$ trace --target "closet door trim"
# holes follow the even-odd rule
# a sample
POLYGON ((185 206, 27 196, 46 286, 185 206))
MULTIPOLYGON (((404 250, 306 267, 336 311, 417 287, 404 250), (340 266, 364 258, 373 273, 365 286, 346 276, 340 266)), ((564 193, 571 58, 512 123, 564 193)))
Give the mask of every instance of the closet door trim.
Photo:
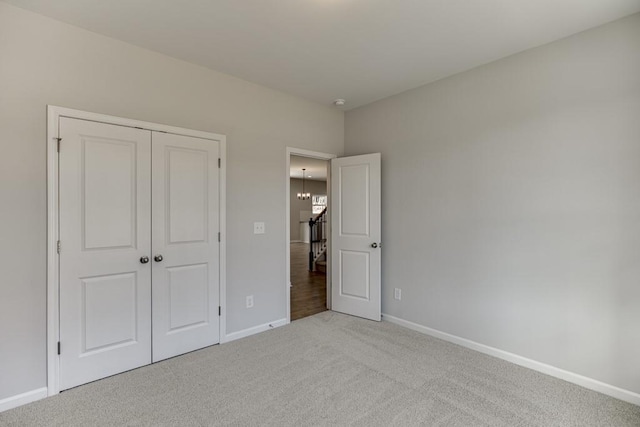
MULTIPOLYGON (((226 195, 226 136, 219 134, 112 116, 56 106, 48 105, 47 110, 47 273, 47 342, 46 346, 47 362, 47 395, 51 396, 60 393, 58 344, 60 335, 59 320, 59 258, 58 254, 59 228, 59 208, 58 201, 59 175, 58 144, 65 144, 59 138, 59 119, 64 117, 148 130, 200 138, 216 141, 220 143, 219 196, 219 227, 220 231, 219 272, 220 293, 219 298, 221 308, 220 325, 220 343, 224 342, 226 335, 226 195)), ((60 350, 65 351, 63 342, 60 350)), ((63 241, 61 251, 65 250, 63 241)))

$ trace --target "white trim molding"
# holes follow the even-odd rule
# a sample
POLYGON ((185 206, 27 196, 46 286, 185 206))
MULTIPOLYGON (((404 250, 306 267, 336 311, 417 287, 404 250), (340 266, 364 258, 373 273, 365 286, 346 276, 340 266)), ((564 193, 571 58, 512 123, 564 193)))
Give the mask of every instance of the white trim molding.
POLYGON ((220 142, 220 156, 221 162, 219 172, 219 226, 220 236, 219 267, 219 282, 220 286, 219 291, 220 316, 219 335, 219 341, 221 345, 224 341, 223 340, 226 335, 226 306, 227 308, 226 299, 227 291, 226 280, 226 260, 227 256, 226 252, 227 242, 226 225, 227 221, 226 214, 226 199, 227 195, 226 191, 227 181, 227 158, 226 135, 220 142))
POLYGON ((253 335, 272 329, 283 326, 289 323, 286 318, 266 323, 259 325, 235 332, 226 335, 224 339, 223 343, 227 343, 233 341, 253 335))
POLYGON ((47 394, 51 396, 59 392, 59 358, 57 354, 57 344, 59 336, 59 286, 58 282, 59 274, 59 269, 57 248, 58 232, 58 165, 57 146, 59 134, 59 119, 63 112, 55 106, 47 106, 47 138, 46 142, 47 152, 47 342, 46 346, 47 358, 47 394))
POLYGON ((15 408, 19 406, 27 404, 47 397, 47 388, 45 387, 40 388, 23 393, 0 400, 0 412, 15 408))
POLYGON ((452 343, 510 362, 542 373, 583 387, 618 399, 636 405, 640 405, 640 394, 611 385, 585 376, 568 371, 512 353, 492 347, 464 338, 453 335, 393 316, 382 313, 383 320, 452 343))
POLYGON ((47 347, 47 387, 43 389, 46 395, 52 396, 59 393, 59 357, 57 353, 57 345, 59 338, 59 268, 57 248, 58 234, 58 155, 57 147, 59 135, 59 118, 64 117, 144 129, 217 141, 220 145, 220 154, 221 163, 219 171, 220 198, 219 202, 220 214, 219 227, 221 236, 220 241, 219 270, 220 288, 219 292, 221 312, 219 335, 221 344, 226 334, 226 170, 226 136, 209 132, 189 129, 89 112, 56 106, 48 105, 47 110, 47 347))

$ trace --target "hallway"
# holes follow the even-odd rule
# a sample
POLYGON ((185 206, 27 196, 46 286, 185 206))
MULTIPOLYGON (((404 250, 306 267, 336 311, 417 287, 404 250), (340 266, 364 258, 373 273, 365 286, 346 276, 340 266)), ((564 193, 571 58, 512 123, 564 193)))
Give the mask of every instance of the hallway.
POLYGON ((296 242, 290 244, 291 264, 291 281, 292 285, 291 292, 291 321, 312 315, 326 310, 326 274, 321 272, 308 272, 308 263, 309 245, 306 243, 296 242))

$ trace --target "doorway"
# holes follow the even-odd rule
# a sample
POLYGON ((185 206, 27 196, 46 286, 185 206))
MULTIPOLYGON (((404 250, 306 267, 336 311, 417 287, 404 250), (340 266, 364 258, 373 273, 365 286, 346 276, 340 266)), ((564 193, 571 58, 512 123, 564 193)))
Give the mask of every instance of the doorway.
POLYGON ((330 225, 329 176, 330 160, 334 155, 290 148, 287 151, 287 184, 286 188, 287 208, 287 292, 287 314, 291 322, 330 309, 330 225))
MULTIPOLYGON (((324 307, 320 306, 320 311, 327 309, 378 321, 381 319, 381 154, 377 153, 338 158, 334 155, 287 147, 286 158, 285 200, 286 208, 286 302, 287 324, 293 319, 292 294, 292 274, 291 233, 292 221, 296 219, 291 213, 291 162, 298 157, 305 159, 320 159, 326 162, 326 188, 327 198, 326 233, 326 273, 325 278, 326 298, 324 307)), ((310 241, 314 240, 315 235, 310 232, 310 241)), ((313 314, 303 311, 302 317, 313 314)), ((308 267, 306 271, 313 271, 313 267, 308 267)), ((312 193, 305 189, 302 193, 312 193)), ((309 266, 313 262, 310 255, 309 266)))

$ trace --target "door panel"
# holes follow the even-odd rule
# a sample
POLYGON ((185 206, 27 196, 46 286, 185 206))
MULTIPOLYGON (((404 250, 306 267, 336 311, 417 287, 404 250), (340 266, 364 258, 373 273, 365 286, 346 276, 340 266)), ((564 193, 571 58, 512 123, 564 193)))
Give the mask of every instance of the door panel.
POLYGON ((169 289, 169 328, 168 333, 174 333, 182 329, 204 325, 208 322, 209 318, 208 301, 208 265, 204 263, 202 264, 167 268, 167 285, 169 289))
POLYGON ((99 249, 130 248, 135 245, 136 217, 136 171, 137 167, 135 142, 91 137, 85 137, 81 144, 81 176, 83 211, 83 235, 84 249, 99 249))
POLYGON ((357 236, 370 237, 369 220, 369 211, 370 207, 369 198, 369 173, 370 165, 366 164, 360 164, 351 166, 341 166, 338 171, 339 173, 339 185, 341 185, 340 198, 339 223, 341 236, 357 236))
POLYGON ((59 125, 62 141, 59 159, 60 165, 60 238, 62 250, 60 254, 60 385, 62 390, 150 363, 151 358, 151 265, 140 263, 140 258, 149 255, 151 239, 150 209, 151 185, 151 135, 149 131, 61 117, 59 125))
POLYGON ((379 321, 381 317, 381 222, 380 153, 335 159, 331 160, 332 211, 332 309, 344 313, 379 321))
POLYGON ((103 350, 116 346, 137 342, 136 307, 137 279, 135 273, 120 274, 96 277, 82 279, 82 327, 81 335, 83 339, 82 351, 83 355, 92 351, 103 350))
MULTIPOLYGON (((167 245, 186 243, 206 242, 208 238, 207 230, 208 226, 208 200, 209 196, 208 189, 208 160, 209 154, 208 150, 193 150, 182 147, 165 146, 165 162, 164 167, 166 174, 165 200, 167 212, 166 222, 167 226, 167 245)), ((161 146, 156 146, 159 151, 161 146)))
POLYGON ((370 270, 369 253, 365 252, 350 251, 340 250, 340 263, 339 268, 341 272, 340 285, 340 295, 343 295, 360 299, 369 300, 369 275, 370 270))
POLYGON ((162 255, 162 261, 153 261, 153 361, 158 361, 214 344, 219 342, 219 245, 217 236, 219 229, 219 171, 218 166, 219 142, 183 136, 153 132, 153 255, 162 255))

